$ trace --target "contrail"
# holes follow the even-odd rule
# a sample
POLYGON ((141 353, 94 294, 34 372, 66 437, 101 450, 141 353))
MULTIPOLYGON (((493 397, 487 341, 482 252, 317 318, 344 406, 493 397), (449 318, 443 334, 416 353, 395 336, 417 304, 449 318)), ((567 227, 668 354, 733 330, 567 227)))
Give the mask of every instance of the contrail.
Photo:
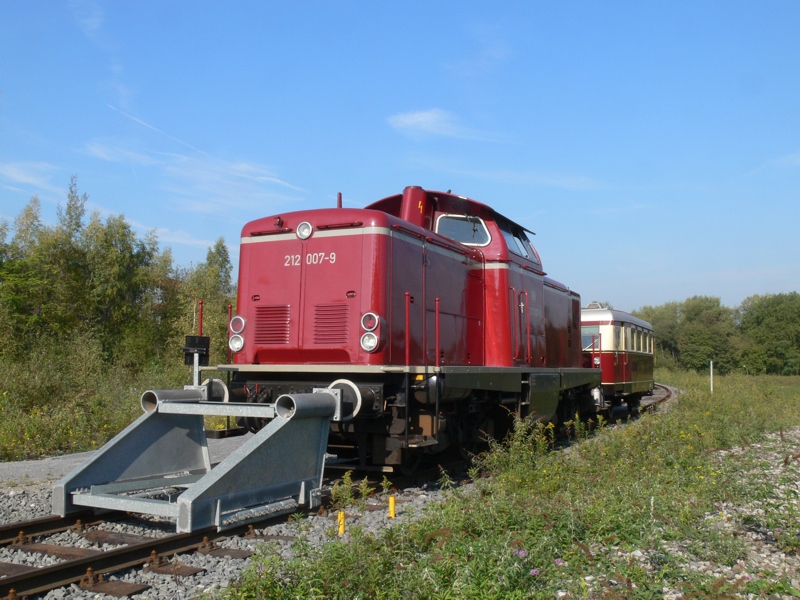
POLYGON ((106 105, 113 110, 141 125, 146 127, 162 135, 199 153, 206 154, 205 152, 183 141, 172 136, 149 124, 109 104, 106 105))

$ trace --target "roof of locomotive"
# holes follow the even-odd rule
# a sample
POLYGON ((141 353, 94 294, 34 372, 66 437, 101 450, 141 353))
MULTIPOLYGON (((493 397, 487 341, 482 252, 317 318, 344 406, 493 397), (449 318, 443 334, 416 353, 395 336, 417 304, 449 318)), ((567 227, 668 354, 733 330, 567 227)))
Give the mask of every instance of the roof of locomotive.
MULTIPOLYGON (((529 233, 535 235, 535 233, 509 218, 487 205, 483 203, 467 197, 454 194, 450 192, 443 192, 431 190, 425 190, 428 195, 436 199, 442 198, 454 205, 463 205, 464 212, 474 214, 478 216, 482 213, 491 215, 494 219, 498 218, 509 222, 529 233)), ((380 210, 399 217, 402 194, 395 194, 369 204, 364 208, 371 209, 380 210)))
MULTIPOLYGON (((347 220, 351 218, 355 221, 360 220, 364 210, 375 211, 382 213, 391 217, 400 218, 402 194, 396 194, 371 203, 362 209, 354 208, 334 208, 306 209, 298 211, 292 211, 259 218, 245 224, 242 231, 242 237, 246 237, 266 233, 277 233, 290 230, 285 229, 285 225, 296 225, 295 221, 302 220, 308 217, 309 213, 313 213, 318 216, 325 214, 331 217, 347 220)), ((434 199, 444 199, 449 205, 450 210, 456 207, 466 213, 484 217, 488 216, 495 220, 499 219, 507 221, 535 236, 535 233, 488 206, 478 201, 451 193, 425 190, 427 194, 434 199)))
POLYGON ((650 323, 623 311, 611 309, 603 307, 596 303, 590 303, 589 306, 581 308, 581 320, 582 324, 593 323, 607 324, 614 323, 627 323, 641 327, 652 331, 653 327, 650 323))

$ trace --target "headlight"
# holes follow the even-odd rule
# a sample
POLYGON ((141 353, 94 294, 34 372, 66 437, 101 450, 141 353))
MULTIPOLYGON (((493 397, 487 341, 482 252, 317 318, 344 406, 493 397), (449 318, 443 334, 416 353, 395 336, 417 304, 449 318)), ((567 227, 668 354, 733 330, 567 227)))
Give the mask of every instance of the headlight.
POLYGON ((375 313, 369 312, 363 315, 361 319, 361 325, 364 330, 370 332, 375 330, 379 324, 380 321, 378 316, 375 313))
POLYGON ((367 352, 374 352, 378 347, 379 343, 379 339, 373 332, 368 332, 363 334, 360 341, 360 344, 363 350, 367 352))
POLYGON ((237 315, 231 320, 230 324, 230 328, 233 333, 238 334, 244 330, 246 322, 244 318, 237 315))
POLYGON ((237 334, 230 337, 229 342, 229 348, 234 352, 238 352, 242 350, 244 346, 244 340, 242 336, 237 334))
POLYGON ((599 367, 600 365, 600 357, 594 357, 594 363, 595 367, 599 367))
POLYGON ((304 240, 310 237, 313 229, 310 223, 306 222, 303 222, 298 225, 297 230, 297 235, 300 239, 304 240))

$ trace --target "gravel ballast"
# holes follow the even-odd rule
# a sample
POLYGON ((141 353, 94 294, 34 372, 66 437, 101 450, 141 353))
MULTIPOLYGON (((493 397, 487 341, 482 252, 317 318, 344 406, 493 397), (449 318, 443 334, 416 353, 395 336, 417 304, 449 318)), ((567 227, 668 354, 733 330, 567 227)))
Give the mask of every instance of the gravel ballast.
MULTIPOLYGON (((793 456, 800 456, 800 427, 783 433, 768 436, 762 444, 752 444, 719 452, 719 461, 732 454, 739 463, 742 482, 757 481, 774 489, 768 501, 757 501, 743 507, 721 502, 714 512, 706 515, 707 520, 742 542, 747 550, 747 557, 731 567, 700 560, 691 553, 691 542, 667 542, 664 548, 681 561, 686 569, 729 581, 761 579, 788 581, 793 588, 792 593, 774 594, 764 597, 774 600, 800 596, 800 558, 795 554, 786 554, 779 549, 777 539, 781 533, 752 523, 767 510, 798 514, 800 498, 800 461, 793 456)), ((109 575, 107 579, 119 579, 154 586, 136 598, 190 598, 226 587, 250 563, 250 559, 235 559, 194 553, 172 558, 182 564, 203 568, 204 572, 188 577, 155 574, 136 569, 109 575)), ((35 481, 25 463, 5 463, 0 478, 13 471, 15 464, 20 468, 16 480, 5 478, 0 497, 0 522, 5 523, 49 515, 51 488, 59 476, 35 481)), ((398 519, 390 520, 386 509, 358 511, 354 508, 348 510, 348 523, 377 534, 387 527, 417 519, 429 504, 443 500, 447 494, 432 484, 404 490, 398 497, 398 519)), ((348 540, 348 534, 339 539, 335 533, 336 523, 335 514, 323 513, 272 526, 257 533, 279 537, 270 541, 271 547, 287 560, 293 556, 293 541, 301 537, 314 548, 335 539, 348 540)), ((0 552, 0 561, 36 566, 48 565, 58 560, 51 557, 2 548, 0 552)), ((174 530, 164 523, 148 526, 138 522, 107 524, 102 526, 113 530, 155 536, 165 535, 174 530)), ((644 548, 631 552, 621 552, 620 557, 638 562, 645 568, 657 568, 659 557, 650 550, 644 548)), ((98 598, 98 593, 82 590, 74 585, 48 593, 44 598, 98 598)), ((39 541, 88 547, 93 545, 73 533, 62 533, 39 541)), ((224 547, 256 550, 263 541, 235 538, 221 542, 224 547)), ((681 590, 665 590, 664 598, 676 599, 681 597, 681 590)), ((52 458, 46 470, 53 472, 52 458)), ((587 573, 587 583, 595 577, 587 573)), ((374 503, 386 501, 379 497, 374 503)))
MULTIPOLYGON (((51 494, 54 483, 90 457, 92 453, 41 460, 0 464, 0 523, 8 523, 51 515, 51 494)), ((198 552, 170 557, 172 563, 205 569, 200 573, 186 577, 148 572, 141 569, 130 569, 104 576, 108 579, 151 585, 150 589, 134 597, 139 599, 174 598, 191 598, 225 588, 251 563, 250 559, 210 556, 198 552)), ((255 551, 267 542, 286 560, 293 558, 293 542, 301 536, 314 548, 336 539, 347 541, 349 534, 339 537, 336 533, 337 522, 335 513, 323 512, 255 531, 259 534, 277 537, 268 541, 256 539, 232 538, 218 543, 223 547, 255 551)), ((386 498, 379 496, 369 502, 376 510, 349 508, 346 513, 348 526, 357 525, 367 532, 378 533, 387 527, 419 518, 427 505, 443 498, 443 493, 433 484, 404 490, 397 495, 396 519, 389 519, 386 498)), ((151 525, 143 525, 142 521, 108 523, 99 527, 113 531, 152 536, 162 536, 174 532, 174 524, 154 519, 151 525)), ((45 566, 57 563, 61 560, 47 555, 33 554, 9 548, 0 548, 0 561, 32 566, 45 566)), ((100 547, 71 531, 38 538, 38 542, 104 550, 115 548, 106 544, 100 547)), ((41 598, 52 599, 92 599, 110 596, 80 589, 77 585, 49 592, 41 598)), ((223 440, 208 440, 212 462, 218 462, 250 436, 223 440)))

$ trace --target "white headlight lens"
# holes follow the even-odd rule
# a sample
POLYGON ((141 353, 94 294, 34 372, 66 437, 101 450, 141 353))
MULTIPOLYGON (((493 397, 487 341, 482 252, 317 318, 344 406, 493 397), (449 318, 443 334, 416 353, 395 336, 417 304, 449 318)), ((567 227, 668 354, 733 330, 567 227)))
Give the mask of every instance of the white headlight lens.
POLYGON ((299 238, 304 240, 310 237, 312 232, 312 227, 310 223, 306 222, 303 222, 298 225, 297 230, 297 235, 299 238))
POLYGON ((238 352, 242 350, 244 346, 244 340, 242 336, 237 334, 230 337, 229 342, 229 348, 234 352, 238 352))
POLYGON ((362 328, 366 331, 374 331, 377 327, 379 323, 379 317, 374 313, 368 312, 363 315, 361 319, 361 324, 362 328))
POLYGON ((373 352, 377 349, 379 342, 378 338, 373 332, 368 332, 362 335, 360 342, 362 349, 367 352, 373 352))
POLYGON ((242 332, 245 327, 246 322, 244 318, 237 315, 231 320, 230 324, 230 328, 233 333, 238 334, 242 332))

